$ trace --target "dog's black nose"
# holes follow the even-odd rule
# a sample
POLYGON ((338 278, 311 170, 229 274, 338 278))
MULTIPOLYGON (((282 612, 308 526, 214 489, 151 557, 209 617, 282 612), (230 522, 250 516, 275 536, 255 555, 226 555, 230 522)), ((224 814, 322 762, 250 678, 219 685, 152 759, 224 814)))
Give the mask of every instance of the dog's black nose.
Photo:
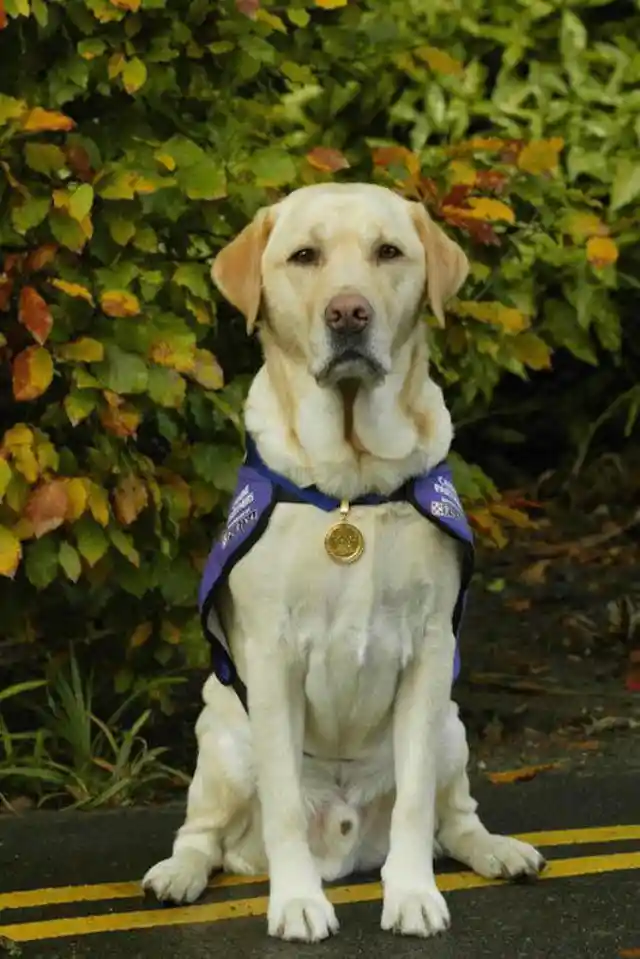
POLYGON ((335 296, 329 301, 324 314, 325 321, 330 330, 338 334, 354 334, 362 332, 369 324, 373 317, 373 309, 368 300, 358 294, 340 294, 335 296))

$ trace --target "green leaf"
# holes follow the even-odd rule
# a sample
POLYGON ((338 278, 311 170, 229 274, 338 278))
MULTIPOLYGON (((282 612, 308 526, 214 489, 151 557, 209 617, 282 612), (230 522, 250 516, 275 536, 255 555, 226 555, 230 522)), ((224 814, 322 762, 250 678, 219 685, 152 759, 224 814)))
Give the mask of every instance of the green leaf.
POLYGON ((19 204, 12 207, 11 214, 11 220, 15 230, 19 233, 24 235, 31 229, 39 225, 46 217, 49 211, 51 203, 50 198, 40 198, 31 196, 25 199, 19 204))
POLYGON ((107 344, 105 350, 105 360, 94 367, 95 375, 103 386, 117 394, 132 394, 146 392, 148 385, 149 370, 146 362, 139 356, 133 353, 126 352, 114 344, 107 344))
POLYGON ((5 459, 0 457, 0 503, 2 501, 12 477, 12 472, 8 463, 5 459))
POLYGON ((38 589, 43 589, 50 585, 56 577, 58 566, 58 550, 55 540, 50 534, 26 545, 25 569, 28 580, 38 589))
POLYGON ((205 158, 194 165, 179 171, 178 176, 178 183, 190 199, 215 200, 223 198, 227 195, 227 185, 225 171, 218 162, 211 158, 205 158))
POLYGON ((186 382, 176 370, 155 366, 149 370, 148 391, 152 401, 162 407, 175 408, 181 408, 186 392, 186 382))
POLYGON ((194 470, 199 477, 213 484, 217 489, 228 492, 233 492, 237 478, 237 472, 242 460, 242 455, 238 449, 231 447, 201 443, 197 443, 192 448, 192 461, 194 470))
POLYGON ((76 549, 70 543, 64 542, 60 545, 59 554, 59 563, 69 580, 73 582, 77 582, 81 574, 82 568, 80 557, 76 549))
POLYGON ((179 167, 190 167, 195 165, 206 159, 206 153, 200 146, 193 141, 185 137, 177 135, 173 137, 159 148, 156 152, 156 157, 167 155, 172 158, 175 164, 179 167))
POLYGON ((91 390, 83 389, 78 389, 68 394, 64 400, 64 407, 68 418, 72 426, 76 426, 90 415, 96 408, 100 394, 91 390))
POLYGON ((116 216, 109 220, 109 230, 113 240, 121 246, 126 246, 136 234, 136 225, 132 222, 122 217, 116 216))
POLYGON ((297 178, 297 167, 292 157, 284 150, 276 148, 271 148, 258 152, 252 157, 250 167, 259 185, 265 187, 277 187, 291 183, 297 178))
POLYGON ((79 552, 91 567, 95 566, 105 555, 109 546, 107 538, 101 527, 93 520, 85 516, 73 525, 73 532, 76 538, 79 552))
POLYGON ((109 527, 109 538, 114 546, 130 563, 136 567, 140 566, 140 556, 134 545, 131 537, 116 527, 109 527))
POLYGON ((611 191, 611 197, 610 210, 614 212, 635 200, 640 194, 640 162, 624 158, 618 161, 611 191))
POLYGON ((198 264, 183 264, 176 269, 172 279, 174 283, 187 289, 196 296, 204 300, 208 299, 211 294, 210 286, 207 281, 208 271, 205 266, 198 264))
POLYGON ((0 690, 0 702, 7 700, 7 699, 22 695, 23 693, 30 692, 43 687, 47 685, 46 680, 32 680, 15 684, 7 688, 0 690))
POLYGON ((80 252, 86 243, 87 238, 80 224, 74 219, 61 211, 56 210, 51 213, 48 221, 52 232, 55 238, 64 246, 74 252, 80 252))
POLYGON ((65 167, 66 163, 65 155, 59 147, 53 144, 28 142, 25 146, 25 157, 27 165, 34 171, 47 175, 65 167))
POLYGON ((294 8, 287 10, 287 16, 291 23, 301 28, 307 27, 310 21, 310 15, 307 10, 294 8))

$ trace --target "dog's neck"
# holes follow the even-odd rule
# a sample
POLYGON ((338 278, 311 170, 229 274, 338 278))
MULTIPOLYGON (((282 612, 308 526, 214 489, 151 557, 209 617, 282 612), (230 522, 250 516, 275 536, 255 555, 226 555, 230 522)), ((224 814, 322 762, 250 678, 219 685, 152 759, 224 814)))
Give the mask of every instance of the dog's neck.
POLYGON ((447 456, 452 437, 451 419, 440 389, 429 377, 427 348, 423 332, 417 329, 395 358, 393 372, 373 388, 348 381, 335 388, 320 387, 302 360, 283 351, 268 336, 263 338, 265 362, 251 386, 245 410, 246 427, 253 437, 263 458, 270 468, 285 475, 300 486, 314 485, 330 495, 351 499, 368 492, 391 493, 410 477, 426 472, 447 456))

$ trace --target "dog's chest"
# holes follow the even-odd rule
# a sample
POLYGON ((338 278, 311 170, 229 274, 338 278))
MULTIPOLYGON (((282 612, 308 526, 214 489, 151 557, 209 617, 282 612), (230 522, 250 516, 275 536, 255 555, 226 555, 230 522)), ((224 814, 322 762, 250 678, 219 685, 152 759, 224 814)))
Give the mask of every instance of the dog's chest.
POLYGON ((424 642, 426 627, 443 567, 450 570, 448 538, 406 503, 354 508, 348 518, 362 533, 365 549, 359 560, 347 566, 332 561, 324 547, 325 534, 340 517, 306 505, 278 505, 264 536, 247 557, 248 563, 241 575, 253 578, 255 610, 261 609, 264 622, 278 627, 279 639, 304 669, 310 731, 317 727, 318 738, 343 743, 350 739, 362 743, 361 731, 375 729, 389 712, 394 699, 400 672, 412 658, 418 643, 424 642))

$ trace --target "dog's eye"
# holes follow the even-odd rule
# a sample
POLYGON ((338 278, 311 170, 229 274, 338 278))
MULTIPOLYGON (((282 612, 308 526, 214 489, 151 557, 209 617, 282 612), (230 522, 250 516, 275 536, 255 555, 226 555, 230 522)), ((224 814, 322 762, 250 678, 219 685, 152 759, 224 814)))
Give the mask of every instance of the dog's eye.
POLYGON ((390 244, 382 244, 377 251, 377 256, 379 260, 391 260, 399 258, 403 256, 402 251, 397 246, 390 244))
POLYGON ((301 248, 292 254, 289 258, 289 262, 304 265, 311 265, 317 263, 319 258, 319 252, 314 248, 301 248))

